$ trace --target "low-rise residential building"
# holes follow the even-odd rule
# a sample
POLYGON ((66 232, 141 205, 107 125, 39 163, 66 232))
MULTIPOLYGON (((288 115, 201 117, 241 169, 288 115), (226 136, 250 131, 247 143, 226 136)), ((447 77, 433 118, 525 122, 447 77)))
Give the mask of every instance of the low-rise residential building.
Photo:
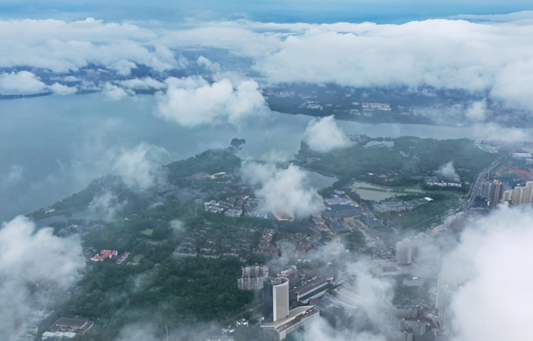
POLYGON ((42 340, 47 340, 59 337, 68 338, 72 338, 78 335, 86 335, 95 323, 86 318, 78 317, 61 317, 53 323, 49 330, 43 333, 42 340))
POLYGON ((103 261, 107 258, 113 258, 113 257, 118 255, 118 251, 116 250, 101 250, 100 253, 91 258, 91 261, 103 261))

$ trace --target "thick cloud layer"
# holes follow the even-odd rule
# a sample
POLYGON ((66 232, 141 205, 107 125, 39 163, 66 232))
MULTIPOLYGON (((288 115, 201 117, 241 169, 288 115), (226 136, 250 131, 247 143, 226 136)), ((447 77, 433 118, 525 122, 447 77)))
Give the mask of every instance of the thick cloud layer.
POLYGON ((109 67, 124 75, 138 64, 147 66, 159 71, 167 70, 177 66, 174 56, 168 48, 148 42, 156 37, 155 33, 130 24, 105 23, 98 20, 89 19, 82 21, 67 22, 60 20, 38 20, 0 21, 0 37, 2 53, 0 57, 0 67, 30 66, 60 72, 76 71, 91 64, 109 67))
POLYGON ((25 71, 19 71, 21 72, 6 73, 0 74, 0 95, 29 95, 47 92, 46 85, 37 78, 33 73, 25 71))
POLYGON ((322 197, 318 194, 316 189, 309 187, 306 181, 306 174, 298 167, 291 165, 285 169, 280 169, 273 165, 267 164, 248 163, 244 165, 241 171, 244 179, 254 185, 259 186, 255 193, 258 198, 262 200, 262 209, 270 211, 281 217, 293 219, 298 218, 305 218, 310 215, 318 213, 324 209, 322 197))
POLYGON ((476 221, 463 233, 459 247, 447 258, 443 281, 456 290, 451 302, 451 310, 453 333, 452 341, 469 341, 484 340, 489 341, 505 339, 530 341, 533 330, 530 317, 533 310, 533 294, 529 284, 533 282, 533 271, 530 265, 533 254, 531 246, 533 242, 533 211, 530 207, 513 209, 503 207, 489 216, 476 221))
POLYGON ((258 84, 254 81, 245 81, 235 85, 228 79, 223 79, 212 84, 199 77, 178 78, 170 78, 166 80, 168 87, 166 94, 159 96, 157 115, 182 126, 190 127, 199 125, 216 123, 223 119, 227 119, 231 124, 237 124, 246 117, 260 114, 265 108, 265 100, 258 88, 258 84))
POLYGON ((316 119, 311 121, 308 126, 305 133, 306 135, 304 142, 308 145, 310 149, 319 152, 328 152, 334 149, 351 146, 351 141, 337 125, 333 116, 329 116, 320 119, 316 119))
MULTIPOLYGON (((197 47, 226 49, 233 55, 249 58, 253 69, 269 83, 301 82, 314 83, 335 83, 341 85, 361 87, 389 87, 404 86, 416 88, 429 86, 440 89, 459 89, 499 101, 508 106, 533 110, 528 81, 533 77, 533 53, 530 47, 533 35, 533 21, 516 16, 516 21, 509 19, 505 23, 493 22, 476 23, 463 20, 430 20, 411 22, 399 25, 381 25, 370 23, 304 24, 279 24, 242 21, 229 22, 193 23, 174 29, 162 27, 154 28, 146 23, 128 24, 106 23, 92 19, 82 21, 38 20, 0 21, 0 47, 4 52, 0 58, 0 67, 30 67, 61 72, 75 71, 93 65, 105 67, 120 76, 127 76, 142 65, 158 72, 185 67, 189 64, 175 51, 197 47)), ((230 84, 255 104, 260 104, 255 83, 230 84)), ((221 68, 217 60, 212 61, 200 56, 195 63, 212 72, 218 72, 221 68)), ((27 79, 31 91, 40 90, 38 80, 27 79)), ((220 81, 209 87, 212 91, 230 87, 220 81)), ((14 86, 11 92, 27 94, 29 90, 14 86)), ((482 118, 476 110, 470 113, 474 120, 482 118)), ((186 124, 194 125, 196 120, 180 120, 186 124)))
POLYGON ((50 309, 53 303, 51 295, 56 291, 60 289, 62 296, 67 288, 78 278, 78 273, 85 265, 85 261, 82 255, 82 249, 79 241, 64 239, 53 236, 52 229, 42 229, 36 232, 34 223, 24 217, 19 216, 12 221, 4 225, 0 231, 0 303, 2 307, 0 311, 0 340, 15 340, 26 331, 24 329, 30 313, 35 310, 50 309))
MULTIPOLYGON (((349 24, 320 25, 309 28, 301 35, 293 35, 284 41, 279 49, 257 64, 257 69, 266 74, 271 81, 276 82, 300 81, 314 83, 334 82, 343 85, 367 87, 407 86, 411 87, 430 86, 437 88, 462 89, 469 91, 482 91, 504 87, 506 78, 512 78, 515 83, 520 80, 512 76, 515 67, 530 75, 529 64, 521 61, 533 58, 532 52, 521 44, 529 41, 533 26, 484 25, 455 20, 428 20, 421 22, 412 22, 401 25, 349 24)), ((506 95, 500 91, 494 91, 496 97, 502 98, 506 95)))
POLYGON ((354 24, 344 23, 318 25, 302 24, 265 24, 253 22, 215 23, 205 27, 185 30, 172 41, 173 46, 191 46, 199 41, 203 45, 229 49, 235 53, 253 58, 255 62, 255 70, 263 74, 270 83, 298 82, 317 83, 335 83, 340 85, 362 87, 384 87, 405 86, 413 88, 428 86, 443 89, 459 89, 471 92, 489 94, 492 99, 501 100, 507 105, 529 109, 533 109, 533 105, 527 92, 527 80, 533 75, 531 65, 533 53, 529 47, 533 31, 533 25, 530 21, 508 22, 504 25, 490 22, 482 24, 459 20, 427 20, 399 25, 379 25, 371 23, 354 24))

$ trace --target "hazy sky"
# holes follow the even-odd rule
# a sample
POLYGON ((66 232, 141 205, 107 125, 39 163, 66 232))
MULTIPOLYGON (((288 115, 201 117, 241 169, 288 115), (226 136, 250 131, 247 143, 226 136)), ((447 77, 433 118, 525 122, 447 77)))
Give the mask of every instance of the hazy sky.
POLYGON ((89 16, 111 20, 178 20, 186 18, 211 19, 244 17, 261 21, 292 22, 298 21, 313 22, 358 21, 370 20, 379 22, 402 21, 451 16, 461 14, 500 14, 533 9, 533 2, 522 0, 501 1, 497 0, 472 0, 467 2, 459 0, 436 0, 432 1, 412 0, 333 0, 326 1, 316 0, 281 0, 259 1, 229 0, 225 1, 207 0, 198 1, 194 0, 166 1, 116 0, 112 1, 98 0, 1 0, 0 5, 0 18, 16 18, 27 17, 38 18, 49 17, 79 19, 89 16))

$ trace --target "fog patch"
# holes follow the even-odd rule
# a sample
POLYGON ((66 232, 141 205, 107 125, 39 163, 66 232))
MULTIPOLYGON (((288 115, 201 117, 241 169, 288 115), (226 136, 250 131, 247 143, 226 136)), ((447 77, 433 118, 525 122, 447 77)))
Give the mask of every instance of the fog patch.
POLYGON ((468 107, 465 113, 465 116, 472 121, 477 122, 481 122, 485 120, 487 116, 487 106, 486 99, 482 101, 476 102, 472 104, 472 105, 468 107))
POLYGON ((533 211, 531 207, 511 208, 501 206, 498 210, 485 217, 479 218, 471 222, 469 228, 462 233, 460 244, 445 261, 445 266, 442 281, 455 291, 451 300, 450 313, 453 330, 451 340, 457 341, 492 340, 510 339, 515 340, 529 340, 533 332, 533 326, 530 322, 530 313, 533 309, 533 294, 529 284, 533 282, 533 271, 529 263, 533 256, 533 228, 533 211))
POLYGON ((285 242, 280 245, 281 256, 270 265, 280 268, 294 262, 296 257, 302 258, 307 262, 318 262, 323 263, 325 268, 333 265, 338 271, 336 281, 343 284, 329 294, 341 301, 346 316, 351 316, 349 325, 341 322, 334 327, 321 317, 312 321, 303 331, 297 334, 298 340, 337 340, 341 341, 356 340, 383 341, 396 339, 399 333, 399 321, 395 314, 396 310, 392 303, 394 296, 394 284, 391 278, 378 276, 376 272, 376 265, 368 258, 359 254, 347 252, 343 242, 339 237, 324 245, 303 254, 297 252, 295 246, 285 242))
POLYGON ((221 336, 222 328, 214 323, 206 323, 195 325, 185 325, 175 329, 170 329, 165 326, 156 326, 155 324, 147 323, 138 323, 125 326, 120 332, 118 337, 112 341, 150 341, 173 340, 202 340, 215 338, 221 336))
POLYGON ((243 178, 251 184, 257 187, 255 194, 262 202, 261 208, 272 212, 279 217, 291 219, 304 218, 320 212, 324 209, 323 198, 318 194, 317 190, 309 185, 307 177, 304 171, 297 167, 291 164, 286 169, 278 168, 271 164, 247 163, 242 167, 241 172, 243 178))
POLYGON ((456 178, 460 178, 456 171, 453 164, 453 160, 441 166, 435 173, 436 174, 442 178, 452 180, 456 178))
POLYGON ((2 306, 0 313, 0 340, 16 340, 24 334, 28 317, 33 311, 51 310, 54 305, 59 303, 65 292, 79 277, 79 271, 84 268, 85 262, 79 240, 59 238, 53 235, 53 229, 47 228, 36 231, 36 225, 26 217, 19 216, 1 227, 0 232, 0 302, 2 306))
POLYGON ((170 156, 168 152, 164 148, 151 145, 142 141, 139 145, 131 149, 122 149, 114 159, 111 168, 111 173, 120 177, 126 186, 134 190, 145 190, 155 185, 159 182, 163 180, 160 171, 160 165, 169 160, 170 156))
POLYGON ((512 143, 521 142, 533 142, 533 131, 530 129, 524 129, 516 127, 503 127, 496 123, 490 122, 485 124, 481 123, 475 124, 472 128, 472 136, 478 140, 499 141, 512 143))
POLYGON ((308 325, 303 333, 299 335, 298 340, 305 341, 350 341, 354 340, 361 341, 387 341, 386 337, 382 335, 377 335, 372 333, 366 332, 354 333, 353 331, 343 330, 339 330, 333 327, 322 318, 314 320, 311 324, 308 325))
POLYGON ((174 233, 179 233, 184 231, 185 229, 185 227, 183 223, 179 220, 177 219, 173 219, 175 220, 170 221, 169 225, 171 229, 174 233))
POLYGON ((110 192, 106 192, 94 197, 88 206, 88 211, 90 215, 93 219, 102 219, 108 221, 112 220, 115 215, 116 211, 124 205, 119 203, 116 196, 110 192))
POLYGON ((324 153, 335 149, 348 147, 352 144, 349 138, 345 134, 337 125, 333 115, 310 121, 306 129, 304 141, 309 147, 311 150, 324 153))
POLYGON ((288 162, 291 158, 291 154, 285 151, 275 150, 271 150, 271 151, 260 156, 259 159, 262 161, 274 163, 281 163, 288 162))

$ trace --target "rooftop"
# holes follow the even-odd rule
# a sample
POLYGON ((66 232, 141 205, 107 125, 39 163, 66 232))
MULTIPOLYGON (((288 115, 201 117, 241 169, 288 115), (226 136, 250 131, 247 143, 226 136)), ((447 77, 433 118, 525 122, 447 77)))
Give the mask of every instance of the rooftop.
POLYGON ((333 279, 331 278, 328 279, 316 281, 296 291, 297 294, 302 295, 322 285, 326 283, 328 283, 333 279))
POLYGON ((260 326, 263 328, 272 328, 279 332, 286 330, 300 322, 304 319, 311 317, 319 312, 317 308, 313 306, 302 306, 293 309, 289 311, 289 315, 285 318, 275 321, 276 322, 265 323, 260 326))
POLYGON ((50 328, 50 332, 71 332, 82 335, 86 333, 95 323, 86 318, 78 317, 61 317, 54 322, 50 328))

